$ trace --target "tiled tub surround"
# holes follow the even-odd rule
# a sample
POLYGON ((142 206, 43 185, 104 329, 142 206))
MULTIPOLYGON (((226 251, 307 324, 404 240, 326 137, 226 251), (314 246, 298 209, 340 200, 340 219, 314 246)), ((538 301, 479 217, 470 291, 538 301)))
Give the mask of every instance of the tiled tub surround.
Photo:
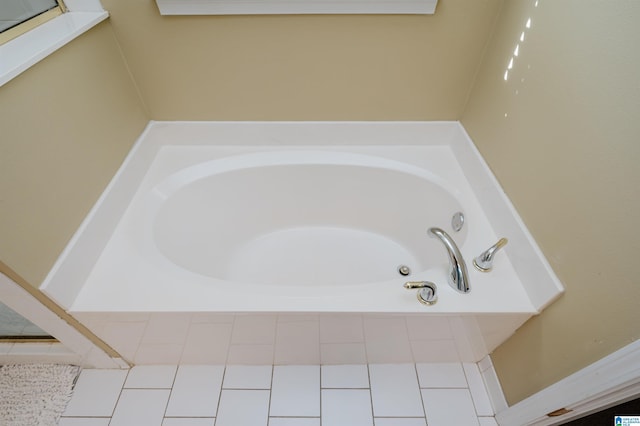
MULTIPOLYGON (((562 287, 459 123, 151 123, 40 288, 130 361, 139 364, 175 363, 318 364, 422 362, 477 362, 508 337, 531 315, 535 315, 562 293, 562 287), (427 307, 417 302, 414 292, 401 287, 406 279, 395 272, 396 264, 383 269, 396 275, 371 277, 354 284, 351 279, 326 285, 324 278, 301 286, 287 274, 281 278, 291 281, 281 285, 275 271, 268 285, 257 281, 262 275, 225 275, 223 263, 211 272, 207 260, 199 260, 193 268, 185 265, 208 249, 225 256, 225 248, 193 245, 208 243, 195 226, 184 235, 173 232, 186 212, 198 212, 199 199, 188 198, 194 189, 211 194, 202 184, 218 186, 205 207, 215 213, 220 206, 233 206, 210 233, 226 227, 226 238, 247 228, 232 221, 243 216, 248 227, 256 221, 275 221, 257 228, 262 234, 297 226, 360 229, 361 222, 373 233, 395 241, 416 262, 410 280, 431 280, 439 286, 439 303, 427 307), (447 284, 448 263, 444 247, 425 233, 433 225, 451 232, 468 264, 471 293, 459 294, 447 284), (267 185, 260 194, 265 208, 278 210, 261 216, 249 195, 256 184, 278 175, 282 184, 300 179, 289 170, 301 170, 309 184, 294 186, 304 201, 299 206, 278 192, 279 185, 267 185), (497 255, 492 273, 480 273, 471 266, 472 259, 504 235, 510 244, 497 255), (344 182, 356 180, 362 191, 356 192, 360 210, 351 211, 330 197, 344 182), (450 219, 456 207, 465 212, 467 223, 458 235, 451 230, 450 219), (186 190, 188 209, 180 210, 176 199, 161 216, 162 203, 186 190), (310 206, 319 197, 326 197, 327 223, 310 206), (299 210, 302 223, 278 224, 277 219, 299 210), (226 204, 215 205, 218 194, 225 194, 226 204), (167 246, 177 237, 185 248, 167 246), (407 182, 407 187, 390 186, 390 182, 407 182), (247 222, 246 211, 254 211, 254 218, 247 222), (335 183, 328 178, 343 172, 335 183), (348 218, 342 223, 341 207, 348 218), (225 185, 215 183, 220 175, 225 185), (371 171, 371 179, 360 178, 371 171), (285 208, 271 200, 280 199, 285 208)), ((322 270, 293 270, 293 278, 315 277, 322 270)), ((353 275, 350 263, 337 256, 338 266, 353 275)), ((354 270, 369 273, 379 262, 372 262, 371 268, 360 266, 354 270)), ((252 263, 239 270, 254 274, 252 263)), ((329 276, 339 281, 343 275, 329 276)))
POLYGON ((528 318, 529 314, 514 314, 466 316, 451 315, 349 314, 327 313, 318 314, 266 313, 261 314, 183 313, 101 313, 77 312, 75 316, 129 361, 137 365, 170 364, 342 364, 440 362, 477 362, 511 334, 514 324, 519 325, 528 318))
POLYGON ((477 365, 464 363, 418 364, 364 364, 330 366, 308 365, 272 366, 202 365, 186 366, 164 365, 135 367, 129 371, 107 370, 85 370, 81 373, 72 398, 60 422, 60 426, 129 426, 321 426, 425 426, 464 425, 495 426, 493 412, 477 365))

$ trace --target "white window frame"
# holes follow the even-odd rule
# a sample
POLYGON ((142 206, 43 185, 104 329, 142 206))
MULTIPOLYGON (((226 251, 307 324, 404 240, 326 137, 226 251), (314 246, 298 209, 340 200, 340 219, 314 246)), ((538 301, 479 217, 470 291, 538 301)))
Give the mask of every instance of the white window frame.
POLYGON ((68 11, 29 31, 5 43, 0 46, 0 86, 5 84, 35 64, 99 23, 108 18, 108 14, 102 7, 99 0, 64 0, 68 11))
POLYGON ((5 43, 58 16, 65 12, 66 12, 66 6, 62 0, 55 0, 56 6, 48 10, 41 13, 38 13, 24 20, 15 26, 8 29, 0 33, 0 45, 5 43))

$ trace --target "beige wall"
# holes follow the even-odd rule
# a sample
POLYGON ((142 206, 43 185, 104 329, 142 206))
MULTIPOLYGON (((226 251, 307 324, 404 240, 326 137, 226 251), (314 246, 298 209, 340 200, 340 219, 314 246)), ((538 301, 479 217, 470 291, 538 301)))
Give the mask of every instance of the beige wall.
POLYGON ((0 89, 0 260, 36 285, 40 283, 121 162, 148 119, 120 53, 116 37, 153 120, 440 120, 460 117, 566 287, 566 294, 538 317, 530 321, 492 355, 509 403, 514 403, 632 341, 640 336, 639 284, 632 267, 640 256, 640 227, 635 221, 639 211, 640 153, 640 62, 638 58, 640 2, 629 0, 605 2, 598 0, 538 0, 506 0, 466 107, 465 103, 502 0, 441 0, 434 16, 330 16, 160 17, 152 0, 101 0, 113 17, 0 89), (507 82, 502 77, 528 17, 533 19, 507 82))
POLYGON ((153 119, 162 120, 430 120, 459 119, 483 50, 502 0, 440 0, 435 16, 246 16, 161 17, 153 0, 101 0, 109 12, 116 34, 153 119))
POLYGON ((540 0, 537 8, 534 0, 520 1, 512 0, 505 3, 462 120, 464 125, 498 178, 566 288, 566 294, 538 317, 531 320, 491 355, 509 403, 516 402, 635 340, 640 337, 640 283, 635 267, 640 258, 640 227, 637 222, 640 208, 640 32, 638 25, 640 2, 633 0, 605 1, 597 0, 540 0), (503 75, 523 29, 526 33, 507 81, 503 75), (525 22, 531 17, 531 29, 525 30, 525 22))
POLYGON ((0 265, 5 264, 35 286, 40 284, 65 246, 109 181, 148 120, 121 55, 110 24, 105 21, 0 88, 0 265))

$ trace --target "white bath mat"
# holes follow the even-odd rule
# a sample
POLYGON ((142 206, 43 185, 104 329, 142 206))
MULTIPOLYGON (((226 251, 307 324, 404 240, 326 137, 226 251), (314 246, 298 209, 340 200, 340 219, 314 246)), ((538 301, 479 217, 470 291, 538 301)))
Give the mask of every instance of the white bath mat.
POLYGON ((80 367, 65 365, 39 364, 31 364, 27 365, 8 365, 0 366, 0 426, 54 426, 58 424, 59 419, 71 397, 74 383, 80 371, 80 367))

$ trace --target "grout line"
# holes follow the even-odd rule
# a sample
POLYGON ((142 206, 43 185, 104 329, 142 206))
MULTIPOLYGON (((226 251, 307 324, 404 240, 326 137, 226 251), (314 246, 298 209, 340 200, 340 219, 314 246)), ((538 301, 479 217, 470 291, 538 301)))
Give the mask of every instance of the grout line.
POLYGON ((471 390, 467 387, 444 387, 440 386, 442 387, 420 387, 420 389, 424 389, 441 390, 462 389, 471 390))
POLYGON ((292 418, 297 419, 297 418, 310 419, 318 419, 321 417, 315 416, 269 416, 269 418, 280 419, 288 419, 292 418))
POLYGON ((83 418, 100 419, 109 419, 112 417, 108 416, 64 416, 64 415, 60 417, 63 418, 70 418, 74 419, 79 418, 85 419, 83 418))
POLYGON ((175 385, 176 380, 180 365, 177 365, 176 368, 171 385, 171 386, 168 399, 167 398, 167 403, 165 407, 165 410, 163 414, 163 418, 167 416, 166 415, 171 398, 173 393, 173 389, 175 385))
MULTIPOLYGON (((188 316, 187 328, 184 336, 184 340, 182 341, 182 345, 178 359, 178 366, 182 363, 185 352, 186 352, 188 340, 190 333, 192 325, 193 315, 194 317, 193 313, 189 313, 188 316)), ((226 363, 226 357, 225 359, 225 365, 226 363)))
POLYGON ((321 390, 364 390, 369 389, 370 391, 370 387, 324 387, 326 388, 321 388, 321 390))
POLYGON ((322 394, 322 378, 321 369, 322 367, 319 363, 318 368, 318 374, 320 375, 318 383, 319 383, 319 404, 320 420, 322 417, 322 406, 323 408, 322 399, 323 401, 322 394))
MULTIPOLYGON (((322 417, 322 413, 323 389, 324 391, 322 384, 322 369, 323 367, 321 363, 319 366, 319 372, 320 376, 319 381, 319 388, 320 386, 319 393, 319 404, 320 416, 320 420, 322 417)), ((322 423, 322 420, 319 421, 322 423)))
POLYGON ((132 369, 129 369, 126 374, 121 388, 117 399, 110 416, 109 417, 109 424, 111 424, 112 419, 114 415, 122 396, 122 394, 124 390, 124 384, 125 384, 131 370, 132 369))
POLYGON ((362 344, 364 350, 365 360, 365 364, 368 366, 370 363, 369 355, 367 346, 366 342, 367 342, 365 326, 365 321, 366 319, 364 314, 357 315, 360 319, 360 327, 362 334, 362 342, 357 342, 362 344))
POLYGON ((222 387, 221 390, 229 390, 236 391, 236 390, 240 391, 244 391, 263 390, 272 390, 269 388, 264 387, 260 388, 234 388, 222 387))
POLYGON ((425 419, 425 417, 415 416, 401 416, 397 415, 395 416, 377 416, 374 418, 385 419, 394 419, 398 418, 403 419, 425 419))
MULTIPOLYGON (((270 417, 271 419, 270 412, 271 408, 272 396, 273 380, 275 371, 275 365, 272 364, 270 385, 269 392, 269 400, 267 414, 267 426, 270 422, 270 417)), ((274 340, 275 338, 275 332, 274 334, 274 340)), ((275 349, 274 352, 275 354, 275 349)))
POLYGON ((471 388, 471 384, 467 375, 467 368, 465 368, 463 363, 463 370, 467 378, 468 388, 476 414, 480 416, 478 406, 483 405, 481 400, 486 398, 486 403, 488 403, 494 416, 495 416, 495 411, 485 382, 483 373, 480 370, 478 363, 468 363, 470 371, 477 373, 474 387, 475 393, 471 388))
POLYGON ((227 371, 226 364, 223 369, 223 374, 222 376, 220 388, 218 396, 218 402, 216 408, 215 418, 214 425, 217 423, 220 413, 220 408, 222 396, 223 389, 223 385, 226 374, 226 369, 227 371))
POLYGON ((422 389, 424 389, 420 387, 420 382, 419 375, 417 370, 417 366, 414 362, 414 369, 416 376, 416 377, 418 384, 418 390, 420 398, 421 406, 422 406, 425 423, 428 424, 427 417, 427 411, 424 404, 424 398, 423 400, 422 389))
POLYGON ((121 389, 126 390, 172 390, 172 387, 124 387, 121 389))
POLYGON ((234 365, 229 362, 229 361, 232 345, 233 347, 233 341, 234 331, 236 327, 237 314, 233 313, 233 320, 231 323, 231 328, 227 339, 226 340, 226 349, 224 359, 225 357, 225 365, 224 363, 225 369, 225 373, 226 371, 226 366, 229 365, 234 365))
MULTIPOLYGON (((371 411, 372 419, 374 419, 375 419, 374 407, 373 396, 372 397, 371 382, 369 364, 366 364, 367 370, 367 376, 369 383, 369 392, 371 407, 371 411)), ((375 424, 375 420, 374 420, 374 424, 375 424)))
MULTIPOLYGON (((469 378, 469 376, 467 373, 467 369, 462 364, 463 371, 467 385, 467 389, 469 393, 476 416, 476 417, 479 416, 476 399, 473 394, 471 390, 469 378)), ((474 367, 479 371, 477 364, 474 364, 474 367)))
MULTIPOLYGON (((466 383, 467 383, 467 387, 470 391, 470 384, 468 375, 466 370, 464 367, 464 363, 460 363, 460 364, 462 368, 466 383)), ((477 364, 476 367, 477 369, 477 364)))
MULTIPOLYGON (((131 359, 130 365, 135 366, 137 362, 136 359, 140 351, 140 349, 143 345, 144 338, 148 328, 149 328, 149 324, 151 320, 151 316, 149 314, 149 317, 144 321, 143 322, 144 326, 141 334, 136 346, 135 351, 132 356, 131 359)), ((105 326, 106 328, 106 323, 105 326)))

